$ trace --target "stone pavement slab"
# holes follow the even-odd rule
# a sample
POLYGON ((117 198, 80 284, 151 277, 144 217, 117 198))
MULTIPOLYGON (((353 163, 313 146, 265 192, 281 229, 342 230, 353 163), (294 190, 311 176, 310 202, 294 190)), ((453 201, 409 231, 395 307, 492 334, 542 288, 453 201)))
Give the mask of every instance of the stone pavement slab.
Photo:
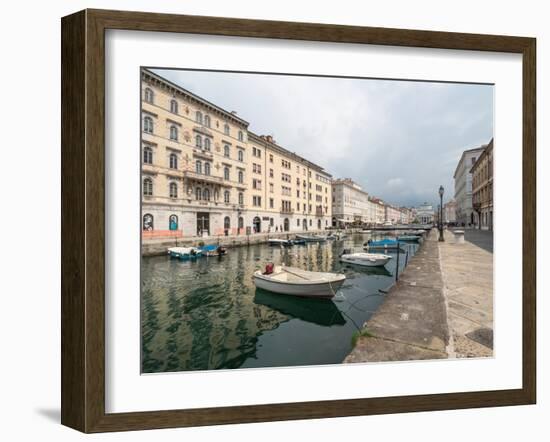
POLYGON ((493 242, 487 236, 491 232, 482 232, 483 238, 483 248, 469 241, 459 244, 455 244, 453 234, 445 231, 445 242, 439 243, 444 293, 448 303, 448 317, 452 348, 451 353, 457 357, 483 357, 492 356, 493 342, 493 254, 486 245, 493 242))

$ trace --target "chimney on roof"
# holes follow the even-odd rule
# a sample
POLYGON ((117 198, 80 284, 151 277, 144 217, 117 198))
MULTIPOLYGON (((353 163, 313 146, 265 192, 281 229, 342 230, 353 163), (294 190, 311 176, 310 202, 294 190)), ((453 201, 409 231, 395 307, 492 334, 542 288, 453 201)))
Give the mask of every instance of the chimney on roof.
POLYGON ((233 111, 230 111, 231 114, 236 116, 237 115, 237 111, 231 110, 233 111))
POLYGON ((271 135, 267 135, 266 138, 267 141, 271 143, 275 142, 274 141, 272 136, 271 135))

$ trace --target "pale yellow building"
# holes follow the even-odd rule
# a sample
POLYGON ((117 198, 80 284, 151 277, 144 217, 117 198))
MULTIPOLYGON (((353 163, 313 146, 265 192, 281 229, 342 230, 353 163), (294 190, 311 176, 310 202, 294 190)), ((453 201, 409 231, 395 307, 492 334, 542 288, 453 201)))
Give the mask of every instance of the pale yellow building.
POLYGON ((252 171, 250 182, 250 206, 248 210, 248 221, 253 227, 255 231, 291 231, 322 230, 330 226, 331 209, 332 205, 331 175, 326 172, 323 168, 297 155, 278 145, 272 136, 259 136, 249 132, 249 145, 251 153, 249 162, 249 166, 252 171))
POLYGON ((248 131, 249 123, 233 112, 229 112, 144 68, 141 75, 142 131, 141 143, 142 165, 142 227, 145 239, 157 236, 203 236, 278 231, 301 231, 329 227, 331 212, 331 175, 318 166, 276 144, 271 137, 260 137, 248 131))

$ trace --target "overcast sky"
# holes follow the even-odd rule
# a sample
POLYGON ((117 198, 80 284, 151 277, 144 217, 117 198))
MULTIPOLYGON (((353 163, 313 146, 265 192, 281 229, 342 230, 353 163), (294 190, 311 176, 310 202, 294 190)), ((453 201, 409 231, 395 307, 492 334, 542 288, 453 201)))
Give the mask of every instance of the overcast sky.
POLYGON ((242 118, 250 123, 249 129, 258 134, 271 134, 279 145, 304 157, 323 167, 336 178, 351 178, 371 194, 396 205, 417 206, 425 201, 438 204, 437 190, 441 184, 445 187, 445 202, 454 195, 453 174, 462 151, 489 142, 493 133, 493 86, 481 85, 365 79, 349 79, 175 70, 154 70, 160 75, 228 111, 234 110, 242 118))

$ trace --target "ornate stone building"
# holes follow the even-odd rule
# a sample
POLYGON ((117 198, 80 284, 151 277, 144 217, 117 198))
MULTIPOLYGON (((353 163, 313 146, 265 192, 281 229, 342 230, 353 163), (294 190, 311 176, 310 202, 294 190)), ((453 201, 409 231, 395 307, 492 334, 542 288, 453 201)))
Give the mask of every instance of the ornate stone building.
POLYGON ((478 228, 485 230, 493 230, 493 138, 489 143, 472 167, 470 172, 472 175, 472 203, 475 215, 474 222, 478 228))
POLYGON ((248 130, 249 123, 233 112, 229 112, 144 68, 141 73, 142 161, 142 227, 145 238, 160 236, 202 236, 277 231, 297 231, 328 228, 331 218, 331 176, 321 167, 277 145, 271 137, 255 135, 248 130))
POLYGON ((457 204, 456 209, 456 221, 466 226, 475 224, 473 205, 472 207, 472 178, 471 169, 485 148, 487 146, 480 146, 480 147, 468 150, 463 152, 455 170, 454 177, 455 194, 454 198, 457 204))
POLYGON ((359 185, 349 178, 333 180, 332 185, 333 202, 332 207, 332 225, 340 227, 353 224, 367 224, 374 223, 376 214, 375 212, 376 208, 373 203, 369 200, 369 195, 359 185))

